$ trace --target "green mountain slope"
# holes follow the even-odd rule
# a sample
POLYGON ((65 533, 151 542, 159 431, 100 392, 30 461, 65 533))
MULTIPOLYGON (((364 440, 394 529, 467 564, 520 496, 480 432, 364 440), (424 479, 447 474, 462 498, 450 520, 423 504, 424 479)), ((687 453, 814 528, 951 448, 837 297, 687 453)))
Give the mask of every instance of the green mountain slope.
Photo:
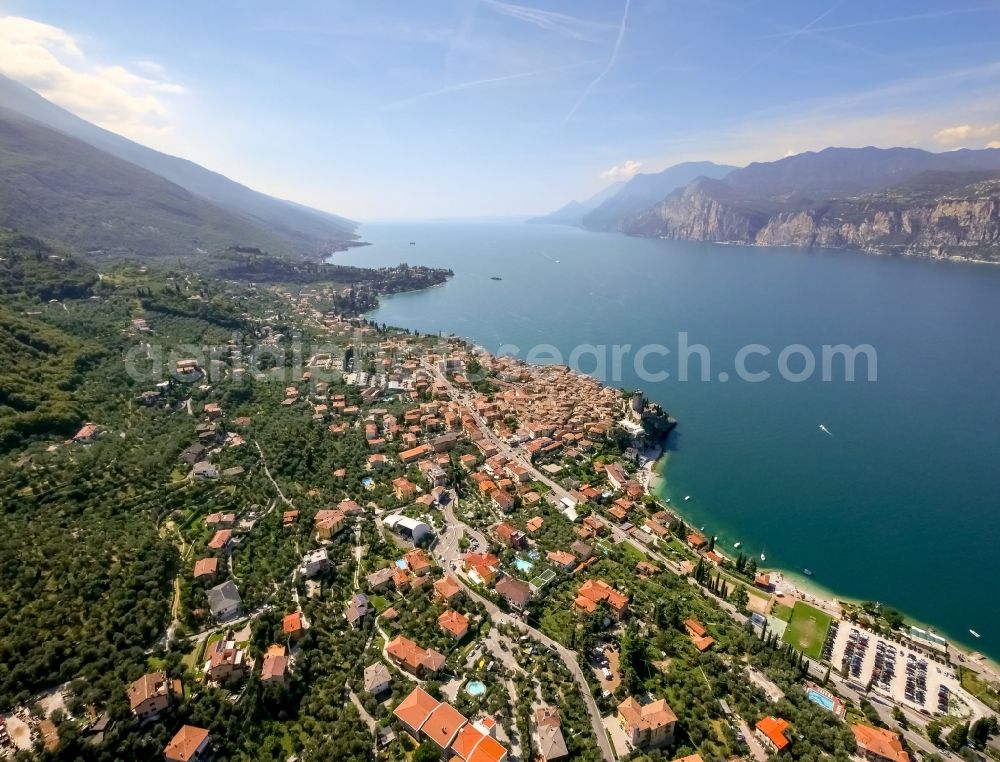
POLYGON ((205 255, 234 246, 254 246, 280 255, 317 256, 323 252, 319 246, 307 250, 300 242, 201 200, 182 188, 154 174, 12 112, 0 108, 0 168, 4 181, 0 187, 0 224, 67 244, 79 251, 110 257, 128 256, 205 255))
POLYGON ((355 223, 342 217, 260 193, 190 161, 165 154, 134 142, 88 122, 55 105, 25 86, 0 75, 0 106, 27 117, 158 175, 219 207, 290 237, 300 245, 307 248, 355 239, 355 223))

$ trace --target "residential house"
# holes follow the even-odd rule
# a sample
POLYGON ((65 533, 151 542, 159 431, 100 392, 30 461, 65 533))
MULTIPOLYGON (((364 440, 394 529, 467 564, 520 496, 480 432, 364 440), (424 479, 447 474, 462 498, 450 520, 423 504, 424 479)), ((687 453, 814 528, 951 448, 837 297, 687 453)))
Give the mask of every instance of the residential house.
POLYGON ((192 468, 192 475, 195 479, 204 480, 214 479, 218 477, 217 467, 208 461, 204 460, 195 463, 192 468))
POLYGON ((208 730, 194 726, 184 725, 174 736, 165 748, 164 753, 165 762, 199 762, 208 758, 208 752, 210 735, 208 730))
POLYGON ((619 464, 610 464, 605 467, 605 474, 611 486, 616 490, 623 488, 628 480, 624 471, 619 464))
POLYGON ((367 596, 363 594, 353 594, 348 604, 345 615, 349 625, 353 628, 359 627, 363 619, 367 614, 369 610, 369 602, 367 596))
POLYGON ((451 601, 461 597, 463 591, 461 586, 451 576, 445 575, 434 583, 435 596, 440 600, 446 603, 450 603, 451 601))
POLYGON ((469 575, 473 581, 479 584, 491 584, 497 575, 499 567, 499 558, 493 554, 489 553, 468 553, 464 556, 463 563, 463 568, 469 575))
POLYGON ((370 695, 377 696, 388 691, 391 688, 392 678, 388 668, 383 662, 378 661, 365 668, 363 678, 364 691, 370 695))
POLYGON ((212 550, 225 551, 230 548, 232 541, 232 531, 228 529, 224 529, 216 532, 209 542, 207 547, 212 550))
POLYGON ((496 507, 505 512, 510 512, 514 510, 516 506, 516 500, 510 493, 502 489, 496 489, 491 493, 491 498, 496 507))
POLYGON ((535 737, 535 745, 538 752, 537 757, 540 762, 561 762, 570 756, 561 729, 561 722, 557 708, 543 707, 536 710, 534 715, 535 737))
POLYGON ((400 461, 404 464, 414 462, 427 455, 429 455, 433 452, 433 448, 429 444, 424 444, 404 451, 399 454, 400 461))
POLYGON ((221 513, 223 512, 214 512, 205 517, 205 524, 209 527, 213 527, 217 530, 226 528, 230 528, 236 523, 236 514, 233 512, 221 513))
POLYGON ((576 558, 573 554, 566 551, 558 550, 556 551, 549 551, 546 556, 549 561, 564 571, 568 571, 573 569, 577 563, 576 558))
POLYGON ((432 560, 424 550, 417 548, 405 554, 403 558, 409 570, 414 574, 419 577, 426 575, 432 568, 432 560))
POLYGON ((619 592, 602 580, 596 579, 586 580, 581 587, 573 604, 578 610, 593 614, 598 608, 598 604, 605 602, 609 611, 615 619, 621 619, 627 614, 628 596, 619 592))
POLYGON ((368 575, 366 579, 369 589, 373 592, 382 592, 388 589, 392 584, 393 574, 397 571, 395 567, 390 566, 376 571, 368 575))
POLYGON ((238 616, 241 609, 241 599, 236 585, 231 581, 226 581, 206 591, 210 610, 216 621, 221 623, 238 616))
POLYGON ((91 423, 87 423, 73 436, 73 441, 77 443, 91 443, 97 438, 99 431, 98 425, 91 423))
POLYGON ((526 527, 527 531, 533 534, 539 530, 544 524, 544 520, 541 516, 536 516, 526 521, 526 527))
POLYGON ((768 751, 775 753, 781 753, 790 746, 790 741, 785 734, 789 726, 788 721, 772 716, 767 716, 756 723, 754 734, 768 751))
POLYGON ((397 666, 418 677, 435 673, 445 664, 445 657, 434 649, 424 649, 413 641, 403 636, 397 636, 386 646, 386 652, 389 657, 397 666))
POLYGON ((342 511, 334 509, 325 509, 317 512, 315 519, 316 537, 321 540, 329 540, 346 526, 346 516, 342 511))
POLYGON ((406 696, 393 713, 416 742, 430 741, 438 750, 443 759, 448 759, 452 762, 505 762, 508 752, 493 736, 495 721, 488 717, 478 722, 471 723, 449 703, 439 702, 420 687, 416 688, 406 696))
POLYGON ((459 612, 452 609, 448 609, 439 616, 438 621, 439 627, 453 638, 459 640, 467 634, 469 630, 469 622, 468 618, 459 612))
POLYGON ((646 561, 641 561, 636 565, 636 569, 640 576, 649 577, 659 573, 660 570, 658 566, 646 561))
POLYGON ((304 619, 301 612, 297 611, 285 616, 282 623, 283 632, 288 638, 291 643, 297 640, 304 634, 306 628, 304 619))
POLYGON ((207 451, 206 447, 199 443, 194 443, 181 452, 178 459, 190 466, 200 461, 204 460, 207 451))
POLYGON ((532 597, 529 585, 525 582, 509 576, 503 576, 495 585, 494 589, 510 607, 518 611, 522 611, 526 608, 532 597))
POLYGON ((206 557, 198 560, 195 564, 193 574, 195 580, 208 581, 212 579, 216 576, 218 569, 218 565, 219 559, 215 557, 206 557))
POLYGON ((858 752, 866 759, 875 762, 909 762, 909 755, 904 748, 899 734, 886 729, 857 724, 850 726, 855 738, 858 752))
POLYGON ((699 651, 705 651, 714 644, 714 640, 708 633, 702 624, 697 621, 692 619, 684 620, 684 626, 692 642, 699 651))
POLYGON ((635 698, 630 696, 618 705, 617 718, 632 748, 654 748, 673 745, 677 717, 664 698, 642 705, 635 698))
POLYGON ((579 540, 573 542, 570 547, 571 551, 577 556, 579 560, 583 561, 589 558, 593 552, 592 547, 579 540))
POLYGON ((364 513, 364 509, 353 499, 344 499, 337 505, 337 509, 346 516, 356 515, 360 515, 364 513))
POLYGON ((130 684, 127 691, 131 710, 134 715, 141 720, 152 719, 156 717, 170 705, 172 698, 172 685, 165 672, 161 671, 146 674, 130 684))
POLYGON ((515 549, 521 549, 527 546, 527 539, 525 534, 512 525, 504 522, 496 526, 495 533, 500 542, 509 547, 515 549))
POLYGON ((234 640, 223 639, 212 643, 206 650, 207 659, 204 668, 204 672, 208 680, 220 683, 233 679, 241 679, 247 676, 248 662, 246 650, 237 646, 234 640))
POLYGON ((594 515, 591 515, 584 518, 583 525, 592 531, 596 536, 600 536, 608 532, 607 525, 604 520, 594 515))
POLYGON ((707 548, 708 544, 704 537, 697 533, 693 532, 687 535, 686 542, 689 547, 697 551, 707 548))
POLYGON ((429 483, 431 487, 444 486, 447 482, 447 473, 439 464, 429 461, 421 461, 418 465, 424 477, 429 483))
POLYGON ((327 548, 320 548, 309 552, 304 555, 299 570, 300 574, 305 578, 311 578, 325 572, 330 565, 327 548))
POLYGON ((407 502, 413 499, 416 489, 416 485, 404 477, 399 477, 392 481, 395 497, 402 502, 407 502))
POLYGON ((264 656, 261 675, 261 682, 267 684, 277 684, 284 687, 289 664, 286 648, 282 645, 272 644, 268 649, 264 656))

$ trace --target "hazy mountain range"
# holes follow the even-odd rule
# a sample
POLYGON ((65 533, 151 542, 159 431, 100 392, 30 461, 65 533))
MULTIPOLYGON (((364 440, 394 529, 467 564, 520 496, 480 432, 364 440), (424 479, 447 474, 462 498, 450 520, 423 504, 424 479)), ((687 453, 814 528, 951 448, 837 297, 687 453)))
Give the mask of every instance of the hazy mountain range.
POLYGON ((635 207, 671 182, 663 178, 680 178, 702 163, 681 164, 654 175, 638 175, 610 198, 572 223, 591 230, 616 230, 632 235, 764 245, 847 247, 873 252, 1000 261, 1000 149, 960 150, 935 154, 915 148, 830 148, 736 169, 709 164, 712 174, 703 172, 671 187, 655 201, 635 207), (630 198, 628 192, 638 180, 640 189, 630 198))
POLYGON ((341 217, 262 194, 194 163, 150 149, 82 120, 13 80, 0 76, 0 170, 5 178, 0 190, 0 225, 68 243, 82 251, 153 256, 168 254, 204 254, 231 246, 259 248, 279 255, 314 258, 341 248, 356 239, 354 223, 341 217))

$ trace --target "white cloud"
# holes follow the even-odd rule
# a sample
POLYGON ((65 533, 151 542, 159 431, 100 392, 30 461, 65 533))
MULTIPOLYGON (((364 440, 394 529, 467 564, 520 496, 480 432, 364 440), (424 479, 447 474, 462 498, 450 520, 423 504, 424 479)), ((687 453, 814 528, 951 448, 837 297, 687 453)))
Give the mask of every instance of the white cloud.
POLYGON ((613 166, 604 171, 600 175, 601 179, 615 181, 627 180, 634 176, 642 165, 642 162, 634 160, 627 160, 621 164, 613 166))
MULTIPOLYGON (((1000 123, 982 125, 964 124, 945 128, 937 132, 933 137, 936 142, 946 145, 957 145, 969 142, 977 143, 982 141, 1000 137, 1000 123)), ((997 147, 993 142, 988 147, 997 147)))
POLYGON ((118 133, 143 142, 162 143, 171 130, 167 98, 183 94, 184 88, 164 78, 162 67, 151 61, 135 62, 134 68, 143 71, 144 75, 118 64, 105 65, 89 60, 72 35, 60 28, 23 17, 0 16, 0 73, 31 87, 43 96, 83 118, 118 133))

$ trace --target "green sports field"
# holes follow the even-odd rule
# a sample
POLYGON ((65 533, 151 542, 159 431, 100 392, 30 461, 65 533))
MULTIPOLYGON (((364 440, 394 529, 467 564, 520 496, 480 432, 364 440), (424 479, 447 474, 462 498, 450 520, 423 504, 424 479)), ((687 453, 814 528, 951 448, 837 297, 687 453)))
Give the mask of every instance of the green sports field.
POLYGON ((791 617, 783 637, 784 641, 803 652, 806 656, 816 660, 820 658, 827 634, 832 622, 832 617, 828 614, 809 605, 799 600, 792 610, 791 617))

